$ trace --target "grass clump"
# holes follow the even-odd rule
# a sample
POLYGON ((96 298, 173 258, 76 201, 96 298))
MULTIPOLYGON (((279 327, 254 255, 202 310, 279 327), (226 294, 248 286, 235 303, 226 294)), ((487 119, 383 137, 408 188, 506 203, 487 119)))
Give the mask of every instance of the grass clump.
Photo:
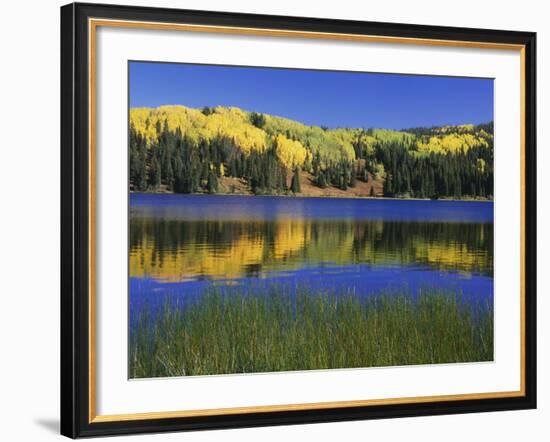
POLYGON ((131 378, 160 377, 346 368, 486 361, 493 360, 493 306, 484 306, 465 301, 453 293, 434 290, 413 295, 406 290, 379 294, 361 298, 349 293, 340 294, 311 292, 307 287, 289 288, 274 286, 269 289, 242 289, 225 292, 215 288, 207 290, 201 300, 181 306, 167 301, 154 314, 145 309, 138 315, 130 335, 130 352, 129 369, 131 378))

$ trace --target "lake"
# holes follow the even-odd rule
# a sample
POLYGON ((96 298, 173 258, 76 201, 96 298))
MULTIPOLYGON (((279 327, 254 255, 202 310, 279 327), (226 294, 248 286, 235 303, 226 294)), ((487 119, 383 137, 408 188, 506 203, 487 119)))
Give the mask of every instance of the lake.
POLYGON ((291 287, 304 284, 318 292, 329 290, 350 293, 362 297, 388 290, 405 288, 413 295, 424 289, 441 288, 461 294, 464 298, 493 304, 493 202, 323 198, 253 196, 130 194, 129 264, 130 314, 141 309, 145 303, 150 306, 166 299, 198 299, 205 290, 214 286, 230 293, 236 287, 268 287, 274 284, 291 287))

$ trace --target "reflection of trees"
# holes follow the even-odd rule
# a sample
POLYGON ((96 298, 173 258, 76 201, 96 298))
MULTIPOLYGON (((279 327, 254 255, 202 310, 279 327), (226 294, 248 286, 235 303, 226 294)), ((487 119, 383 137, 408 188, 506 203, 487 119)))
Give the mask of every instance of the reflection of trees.
POLYGON ((289 220, 240 222, 236 221, 188 221, 147 218, 133 218, 130 223, 130 274, 136 276, 144 275, 173 280, 202 276, 221 278, 259 275, 262 271, 294 269, 304 265, 314 266, 324 262, 342 265, 356 263, 379 264, 418 264, 444 270, 475 271, 492 274, 493 260, 493 224, 377 221, 289 220))

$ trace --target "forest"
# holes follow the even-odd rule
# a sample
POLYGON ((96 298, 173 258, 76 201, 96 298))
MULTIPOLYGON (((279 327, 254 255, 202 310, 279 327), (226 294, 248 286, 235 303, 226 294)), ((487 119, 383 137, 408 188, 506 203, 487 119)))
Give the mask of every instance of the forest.
POLYGON ((367 121, 364 128, 331 128, 305 125, 296 121, 266 114, 225 107, 194 109, 183 106, 162 106, 157 108, 134 108, 130 110, 129 145, 129 170, 130 190, 135 192, 228 193, 307 196, 310 188, 335 189, 346 193, 366 182, 362 196, 378 197, 413 198, 493 199, 493 123, 474 125, 412 128, 404 130, 369 128, 367 121))

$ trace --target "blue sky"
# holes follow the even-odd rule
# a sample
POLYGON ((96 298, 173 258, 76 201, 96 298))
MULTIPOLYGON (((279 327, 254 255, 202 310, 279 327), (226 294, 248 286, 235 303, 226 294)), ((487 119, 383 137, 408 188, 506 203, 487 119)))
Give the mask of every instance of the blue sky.
POLYGON ((130 62, 130 107, 155 107, 167 104, 179 104, 195 108, 206 106, 233 106, 248 110, 286 117, 310 125, 322 125, 330 127, 372 127, 398 129, 422 126, 433 126, 471 123, 475 124, 493 121, 493 80, 467 78, 386 74, 224 66, 170 63, 130 62))

